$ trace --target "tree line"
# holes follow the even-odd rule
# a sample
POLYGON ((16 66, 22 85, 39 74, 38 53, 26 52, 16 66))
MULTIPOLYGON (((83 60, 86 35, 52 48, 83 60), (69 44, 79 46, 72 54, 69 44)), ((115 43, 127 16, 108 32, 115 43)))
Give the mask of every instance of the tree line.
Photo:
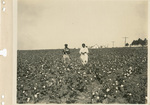
MULTIPOLYGON (((146 38, 143 40, 139 38, 138 40, 133 40, 131 44, 130 45, 131 46, 136 45, 147 46, 148 42, 148 40, 146 38)), ((129 46, 129 44, 130 43, 126 43, 125 46, 129 46)))

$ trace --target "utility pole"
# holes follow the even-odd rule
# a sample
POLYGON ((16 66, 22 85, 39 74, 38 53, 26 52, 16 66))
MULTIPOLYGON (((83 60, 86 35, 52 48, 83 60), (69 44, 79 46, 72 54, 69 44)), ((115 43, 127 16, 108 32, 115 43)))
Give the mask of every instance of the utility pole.
POLYGON ((125 38, 125 42, 124 47, 126 44, 126 39, 129 37, 122 37, 125 38))
POLYGON ((115 41, 112 41, 113 46, 114 48, 114 45, 115 41))

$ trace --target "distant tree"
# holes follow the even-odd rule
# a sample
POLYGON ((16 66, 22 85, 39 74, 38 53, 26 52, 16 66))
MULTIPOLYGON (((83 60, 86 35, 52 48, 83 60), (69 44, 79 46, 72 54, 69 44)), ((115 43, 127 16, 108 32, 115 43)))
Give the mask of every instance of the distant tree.
POLYGON ((128 47, 129 45, 129 43, 127 43, 124 45, 128 47))
POLYGON ((139 38, 138 40, 132 40, 134 41, 130 44, 133 45, 140 45, 144 46, 147 45, 147 41, 148 42, 146 38, 143 40, 139 38))
POLYGON ((143 40, 139 38, 138 41, 138 45, 141 44, 139 45, 143 45, 143 40))
POLYGON ((148 41, 145 37, 144 41, 144 45, 147 45, 148 43, 148 41))
POLYGON ((139 45, 139 42, 137 40, 133 40, 132 45, 139 45))
POLYGON ((131 44, 132 45, 134 45, 135 41, 134 39, 131 44))

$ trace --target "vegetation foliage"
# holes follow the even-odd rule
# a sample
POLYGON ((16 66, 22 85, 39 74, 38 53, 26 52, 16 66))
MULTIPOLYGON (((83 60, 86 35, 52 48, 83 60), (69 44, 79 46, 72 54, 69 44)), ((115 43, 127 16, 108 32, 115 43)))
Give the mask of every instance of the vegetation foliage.
POLYGON ((102 103, 106 104, 111 103, 127 103, 134 104, 132 103, 142 104, 146 103, 147 91, 147 49, 145 48, 105 48, 103 49, 90 49, 89 58, 89 62, 86 66, 82 66, 79 58, 78 49, 72 49, 70 57, 71 57, 71 64, 67 67, 63 64, 62 59, 62 50, 43 50, 35 51, 37 50, 29 51, 18 51, 17 66, 17 103, 21 104, 24 103, 76 103, 85 104, 98 103, 102 103))

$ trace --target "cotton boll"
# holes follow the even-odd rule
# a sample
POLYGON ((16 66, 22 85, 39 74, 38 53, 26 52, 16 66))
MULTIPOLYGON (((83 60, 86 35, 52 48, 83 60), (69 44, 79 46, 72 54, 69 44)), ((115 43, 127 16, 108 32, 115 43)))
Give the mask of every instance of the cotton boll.
POLYGON ((121 87, 124 87, 124 85, 121 85, 121 87))
POLYGON ((30 98, 27 98, 27 102, 31 101, 30 100, 30 98))
POLYGON ((37 94, 35 94, 34 97, 37 98, 37 94))
POLYGON ((111 90, 109 88, 105 90, 108 92, 111 90))

